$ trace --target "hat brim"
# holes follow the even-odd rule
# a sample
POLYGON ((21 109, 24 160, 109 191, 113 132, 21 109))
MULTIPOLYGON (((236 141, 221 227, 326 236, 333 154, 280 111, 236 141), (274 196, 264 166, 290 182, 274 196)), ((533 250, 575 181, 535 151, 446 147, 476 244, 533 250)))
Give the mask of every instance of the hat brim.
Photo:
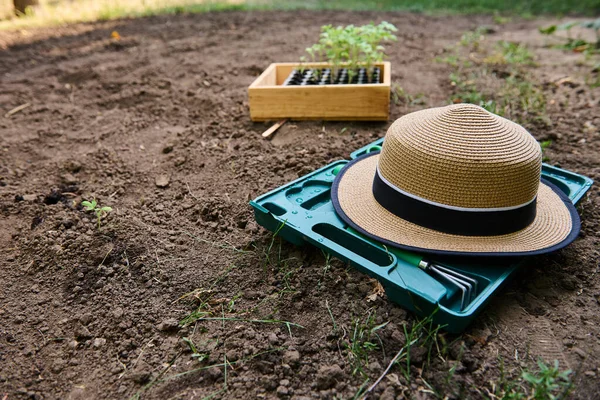
POLYGON ((557 250, 571 243, 578 235, 580 228, 580 218, 570 199, 557 187, 542 178, 538 191, 536 219, 528 226, 516 232, 497 236, 465 236, 443 233, 414 224, 393 214, 378 203, 372 194, 372 185, 380 153, 371 153, 351 161, 338 173, 332 187, 332 202, 337 213, 347 224, 362 234, 386 245, 403 249, 434 254, 470 256, 518 256, 542 254, 557 250))

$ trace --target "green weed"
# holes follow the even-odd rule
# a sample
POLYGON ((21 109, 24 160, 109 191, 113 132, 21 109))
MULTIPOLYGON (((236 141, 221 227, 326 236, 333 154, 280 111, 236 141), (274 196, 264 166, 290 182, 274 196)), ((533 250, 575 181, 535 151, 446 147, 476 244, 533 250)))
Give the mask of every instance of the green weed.
POLYGON ((365 319, 353 318, 350 334, 345 345, 348 352, 348 356, 352 369, 352 375, 359 373, 366 377, 364 370, 369 361, 369 354, 373 351, 380 349, 383 351, 383 344, 377 332, 385 327, 390 321, 376 325, 376 313, 369 311, 365 319))
POLYGON ((552 140, 546 140, 539 143, 542 151, 543 157, 542 161, 545 162, 549 161, 549 159, 546 154, 545 151, 552 143, 552 140))
POLYGON ((497 12, 495 12, 493 18, 494 23, 499 25, 503 25, 508 23, 512 21, 512 18, 510 17, 505 16, 501 15, 497 12))
POLYGON ((567 37, 562 39, 563 43, 555 47, 567 50, 589 54, 600 53, 600 18, 593 20, 588 20, 580 22, 573 21, 557 25, 551 25, 544 28, 540 27, 539 32, 545 35, 552 35, 559 31, 566 31, 567 37), (573 38, 570 31, 575 27, 580 27, 592 30, 594 31, 596 38, 596 42, 588 42, 580 37, 573 38))
POLYGON ((412 106, 413 105, 421 105, 426 104, 425 96, 421 93, 414 95, 412 95, 406 92, 398 82, 394 82, 391 89, 392 99, 395 105, 399 105, 404 104, 412 106))
POLYGON ((200 353, 191 339, 186 337, 181 338, 185 344, 186 343, 192 353, 191 357, 195 359, 199 362, 201 362, 207 359, 208 359, 209 355, 205 353, 200 353))
POLYGON ((436 353, 442 355, 447 353, 447 347, 445 341, 440 342, 439 337, 439 330, 444 328, 432 321, 437 309, 430 315, 412 324, 410 328, 404 325, 405 343, 392 359, 383 373, 364 393, 365 398, 372 391, 394 366, 398 366, 406 381, 410 383, 411 379, 411 349, 416 345, 423 347, 427 350, 427 355, 423 365, 429 365, 433 350, 435 349, 436 353))
POLYGON ((573 388, 573 383, 571 379, 572 370, 560 370, 559 363, 556 359, 553 364, 547 364, 541 359, 537 361, 538 370, 523 369, 518 377, 514 379, 507 378, 505 373, 503 360, 500 360, 500 382, 492 384, 491 390, 487 390, 489 399, 516 400, 550 400, 566 398, 569 393, 573 388))
POLYGON ((476 104, 495 114, 514 120, 523 124, 534 122, 550 123, 546 114, 546 98, 541 88, 533 84, 528 68, 535 66, 533 53, 524 45, 512 42, 500 41, 491 46, 485 42, 484 28, 479 28, 475 31, 465 33, 459 45, 450 50, 450 55, 437 60, 451 65, 456 68, 450 75, 450 84, 455 88, 450 100, 451 104, 462 102, 476 104))
POLYGON ((317 286, 320 290, 322 283, 322 282, 325 278, 325 277, 331 268, 331 261, 332 255, 324 251, 322 251, 323 257, 324 255, 325 263, 322 272, 321 276, 318 281, 317 286))
POLYGON ((535 65, 533 53, 524 45, 520 43, 510 42, 501 40, 494 45, 496 50, 492 55, 485 58, 483 62, 490 64, 506 64, 515 66, 522 65, 535 65))
POLYGON ((325 301, 327 302, 325 302, 328 313, 332 321, 333 327, 333 331, 331 332, 335 333, 337 331, 337 327, 334 316, 333 315, 328 303, 328 300, 325 301))
POLYGON ((450 79, 451 85, 456 88, 455 92, 451 97, 451 103, 471 103, 482 107, 491 112, 499 115, 503 114, 502 110, 494 100, 485 95, 477 88, 476 81, 476 76, 472 74, 471 79, 466 79, 463 75, 456 73, 450 73, 450 79))
POLYGON ((485 39, 485 35, 488 31, 488 29, 484 27, 479 27, 472 31, 467 31, 462 35, 459 43, 461 46, 476 50, 478 49, 481 42, 485 39))
POLYGON ((100 229, 101 218, 111 212, 112 208, 108 206, 100 206, 94 198, 92 201, 82 201, 81 204, 87 211, 93 211, 96 215, 97 219, 98 229, 100 229))
POLYGON ((163 370, 150 382, 145 385, 128 400, 139 400, 142 394, 156 385, 195 373, 215 368, 224 368, 224 383, 221 389, 211 394, 205 399, 214 397, 223 392, 227 391, 227 367, 231 368, 235 365, 242 364, 263 355, 286 350, 286 348, 281 347, 267 350, 234 361, 228 361, 225 355, 222 363, 203 366, 179 373, 168 376, 164 376, 166 372, 170 369, 181 354, 181 352, 177 354, 163 370))
POLYGON ((546 107, 546 98, 542 90, 533 84, 528 80, 524 79, 517 75, 511 75, 504 80, 504 84, 500 91, 501 105, 505 114, 514 115, 521 114, 521 120, 532 119, 545 119, 546 107))
MULTIPOLYGON (((410 351, 413 346, 417 344, 427 350, 426 363, 428 365, 431 359, 432 351, 435 347, 440 354, 441 350, 439 346, 438 337, 439 330, 443 327, 433 323, 433 317, 437 310, 429 316, 420 320, 412 325, 409 330, 404 324, 405 346, 399 352, 400 356, 395 361, 399 366, 406 380, 410 383, 411 367, 411 360, 410 351)), ((444 352, 447 350, 444 347, 444 352)))

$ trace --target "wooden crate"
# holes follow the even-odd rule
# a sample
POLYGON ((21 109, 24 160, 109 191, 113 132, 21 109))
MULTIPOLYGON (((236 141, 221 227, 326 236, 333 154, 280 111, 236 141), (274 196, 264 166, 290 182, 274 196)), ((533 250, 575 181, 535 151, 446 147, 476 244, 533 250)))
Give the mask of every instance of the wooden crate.
MULTIPOLYGON (((248 90, 251 120, 256 121, 272 120, 287 118, 299 120, 306 119, 341 120, 377 120, 384 121, 388 120, 390 96, 391 76, 391 66, 389 62, 376 63, 375 66, 382 68, 381 75, 382 82, 377 84, 314 85, 310 86, 281 86, 292 70, 300 66, 296 63, 273 63, 251 84, 248 90)), ((313 64, 303 64, 305 68, 317 67, 324 68, 330 66, 324 62, 313 64)))

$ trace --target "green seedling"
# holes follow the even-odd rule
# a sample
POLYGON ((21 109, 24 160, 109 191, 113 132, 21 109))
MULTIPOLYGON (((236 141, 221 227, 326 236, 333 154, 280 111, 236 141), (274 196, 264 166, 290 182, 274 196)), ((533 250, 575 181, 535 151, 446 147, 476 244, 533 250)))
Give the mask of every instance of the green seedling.
POLYGON ((520 65, 535 65, 533 53, 523 44, 514 42, 504 41, 503 40, 497 42, 495 46, 497 52, 485 58, 484 62, 488 64, 500 64, 517 66, 520 65))
MULTIPOLYGON (((384 61, 385 53, 384 42, 397 40, 396 36, 392 33, 398 31, 394 25, 384 21, 377 25, 372 23, 364 26, 357 26, 351 25, 334 27, 330 25, 322 26, 319 42, 306 49, 311 62, 326 62, 332 65, 332 74, 335 76, 340 68, 344 67, 348 69, 348 77, 350 83, 356 74, 358 69, 362 67, 370 71, 376 63, 384 61)), ((301 63, 308 62, 307 57, 301 57, 301 63)))
POLYGON ((96 200, 94 198, 91 202, 85 200, 81 202, 81 206, 85 207, 86 211, 93 211, 96 215, 97 217, 98 229, 100 228, 101 220, 102 217, 106 215, 113 210, 112 209, 111 207, 107 206, 100 207, 96 200))
POLYGON ((573 21, 558 25, 551 25, 547 27, 540 27, 539 32, 545 35, 552 35, 560 31, 565 31, 567 34, 564 43, 557 47, 577 52, 582 52, 587 54, 600 52, 600 18, 596 18, 598 19, 579 22, 573 21), (588 42, 581 38, 573 38, 570 31, 575 27, 580 27, 593 30, 596 37, 596 43, 588 42))
POLYGON ((542 152, 543 157, 542 161, 545 162, 549 161, 549 159, 546 154, 545 151, 552 143, 552 140, 544 140, 546 141, 539 142, 542 152))
POLYGON ((519 43, 504 41, 500 41, 493 43, 487 43, 484 36, 485 30, 479 29, 475 31, 465 33, 460 44, 447 50, 450 56, 439 60, 453 66, 453 71, 450 75, 450 83, 453 88, 453 93, 450 98, 450 103, 470 103, 478 105, 491 112, 525 125, 532 123, 550 125, 551 123, 546 113, 546 98, 543 90, 535 82, 529 70, 535 66, 534 55, 527 47, 519 43))
POLYGON ((481 26, 473 31, 468 31, 463 34, 459 43, 461 46, 473 49, 473 50, 477 50, 480 46, 480 42, 485 39, 485 34, 489 33, 489 28, 481 26))
POLYGON ((209 358, 209 355, 204 353, 199 353, 196 346, 195 345, 191 339, 186 337, 181 338, 185 344, 186 343, 192 353, 191 357, 195 359, 199 362, 201 362, 209 358))
POLYGON ((421 93, 414 95, 407 93, 405 89, 398 83, 392 83, 391 93, 393 102, 397 105, 406 104, 411 106, 416 105, 422 105, 426 104, 425 96, 421 93))
POLYGON ((523 371, 521 376, 523 380, 530 385, 532 394, 534 399, 550 399, 555 398, 556 393, 566 394, 572 387, 572 383, 570 380, 571 370, 560 371, 558 360, 554 360, 554 365, 552 366, 546 365, 542 360, 538 360, 539 371, 529 372, 531 371, 523 371))
POLYGON ((490 399, 523 400, 550 400, 567 398, 569 393, 573 388, 573 383, 571 379, 572 370, 561 370, 556 359, 553 364, 547 364, 542 360, 537 360, 538 370, 523 369, 518 377, 514 378, 507 378, 504 369, 504 362, 501 358, 500 363, 500 381, 492 384, 491 390, 487 390, 490 399))

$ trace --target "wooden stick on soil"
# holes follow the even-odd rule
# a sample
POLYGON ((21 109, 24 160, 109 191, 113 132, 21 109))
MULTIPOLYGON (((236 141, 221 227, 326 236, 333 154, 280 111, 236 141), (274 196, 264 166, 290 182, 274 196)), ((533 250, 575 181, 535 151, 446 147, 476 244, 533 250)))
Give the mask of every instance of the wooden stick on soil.
POLYGON ((287 122, 287 119, 283 119, 272 126, 264 132, 262 133, 262 137, 266 139, 267 139, 278 130, 281 126, 287 122))
POLYGON ((5 114, 5 118, 8 118, 17 113, 25 109, 31 105, 30 103, 26 103, 12 109, 5 114))

